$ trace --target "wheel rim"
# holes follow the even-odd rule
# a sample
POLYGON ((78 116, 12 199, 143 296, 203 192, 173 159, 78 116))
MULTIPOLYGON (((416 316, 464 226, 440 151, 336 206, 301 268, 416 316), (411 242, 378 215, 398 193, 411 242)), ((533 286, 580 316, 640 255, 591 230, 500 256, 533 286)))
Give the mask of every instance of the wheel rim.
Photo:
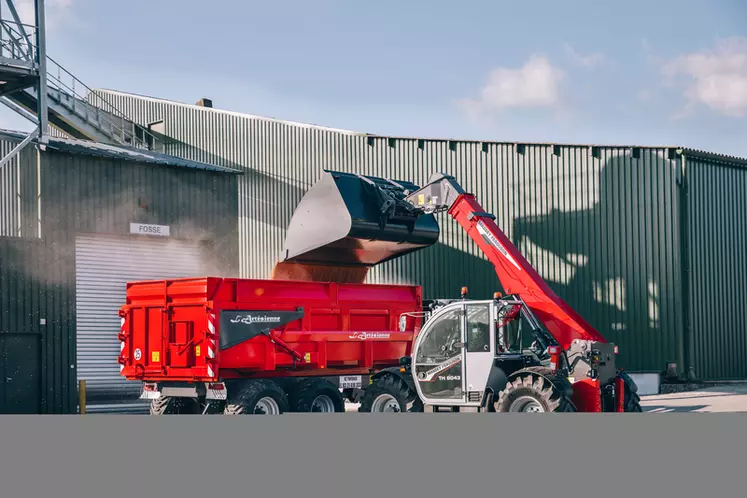
POLYGON ((372 404, 372 412, 401 412, 400 408, 399 403, 393 395, 387 394, 382 394, 377 397, 372 404))
POLYGON ((311 412, 325 412, 323 413, 335 412, 335 406, 333 400, 327 395, 318 395, 313 401, 311 407, 311 412))
POLYGON ((263 397, 256 403, 253 414, 260 414, 273 415, 280 414, 279 404, 271 397, 263 397))
POLYGON ((513 412, 536 413, 541 413, 545 411, 543 407, 535 398, 529 396, 525 396, 516 400, 512 405, 510 411, 513 412))

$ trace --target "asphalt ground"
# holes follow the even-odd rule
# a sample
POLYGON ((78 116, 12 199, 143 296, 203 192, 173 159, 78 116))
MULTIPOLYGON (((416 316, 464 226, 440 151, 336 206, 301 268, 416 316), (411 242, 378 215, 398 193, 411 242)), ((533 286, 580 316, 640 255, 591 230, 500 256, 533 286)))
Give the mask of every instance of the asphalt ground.
MULTIPOLYGON (((644 412, 651 413, 698 412, 719 412, 723 413, 730 412, 747 412, 747 383, 743 384, 723 385, 705 388, 695 391, 641 396, 641 404, 644 412)), ((359 404, 346 403, 346 412, 357 412, 359 404)))

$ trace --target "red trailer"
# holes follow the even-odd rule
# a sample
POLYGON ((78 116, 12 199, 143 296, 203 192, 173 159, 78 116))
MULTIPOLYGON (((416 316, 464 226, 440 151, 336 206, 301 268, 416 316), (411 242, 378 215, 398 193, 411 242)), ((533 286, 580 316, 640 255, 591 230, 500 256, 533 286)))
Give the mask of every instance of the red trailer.
POLYGON ((199 413, 222 408, 226 412, 344 411, 344 395, 353 401, 374 372, 389 368, 399 369, 400 358, 410 355, 414 335, 421 325, 422 300, 420 286, 407 286, 237 279, 207 277, 203 278, 136 282, 128 283, 126 303, 121 309, 120 358, 121 375, 130 380, 144 382, 143 398, 152 399, 152 413, 199 413))

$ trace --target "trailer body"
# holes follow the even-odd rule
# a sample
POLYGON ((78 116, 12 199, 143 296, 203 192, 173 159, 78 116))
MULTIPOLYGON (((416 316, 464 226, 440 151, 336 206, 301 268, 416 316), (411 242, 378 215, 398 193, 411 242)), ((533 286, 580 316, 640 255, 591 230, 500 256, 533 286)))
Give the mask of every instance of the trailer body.
POLYGON ((126 303, 121 309, 120 354, 119 359, 121 375, 129 380, 163 384, 215 383, 227 379, 367 375, 377 370, 398 365, 400 358, 410 354, 414 335, 421 325, 419 315, 408 316, 423 306, 420 286, 352 284, 205 277, 199 278, 132 282, 127 284, 126 303))

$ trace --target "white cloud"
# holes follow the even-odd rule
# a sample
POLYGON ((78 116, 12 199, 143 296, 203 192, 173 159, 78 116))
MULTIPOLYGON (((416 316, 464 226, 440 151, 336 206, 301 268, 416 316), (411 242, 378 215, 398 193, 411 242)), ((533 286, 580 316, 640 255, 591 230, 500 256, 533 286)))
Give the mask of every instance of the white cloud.
POLYGON ((564 72, 553 66, 545 56, 533 55, 521 68, 509 68, 501 67, 494 69, 488 74, 487 81, 480 90, 478 99, 465 99, 460 102, 462 108, 471 114, 477 114, 489 111, 500 111, 510 108, 532 108, 553 107, 560 102, 560 83, 564 77, 564 72))
POLYGON ((691 114, 696 106, 701 105, 728 116, 739 117, 747 117, 747 38, 734 37, 719 41, 713 49, 706 49, 681 56, 664 65, 663 72, 669 84, 677 84, 684 81, 683 94, 686 100, 685 108, 677 115, 681 117, 691 114))
POLYGON ((591 68, 603 65, 609 62, 607 58, 604 54, 597 52, 585 55, 579 53, 569 44, 567 43, 563 45, 565 51, 575 63, 584 67, 591 68))

